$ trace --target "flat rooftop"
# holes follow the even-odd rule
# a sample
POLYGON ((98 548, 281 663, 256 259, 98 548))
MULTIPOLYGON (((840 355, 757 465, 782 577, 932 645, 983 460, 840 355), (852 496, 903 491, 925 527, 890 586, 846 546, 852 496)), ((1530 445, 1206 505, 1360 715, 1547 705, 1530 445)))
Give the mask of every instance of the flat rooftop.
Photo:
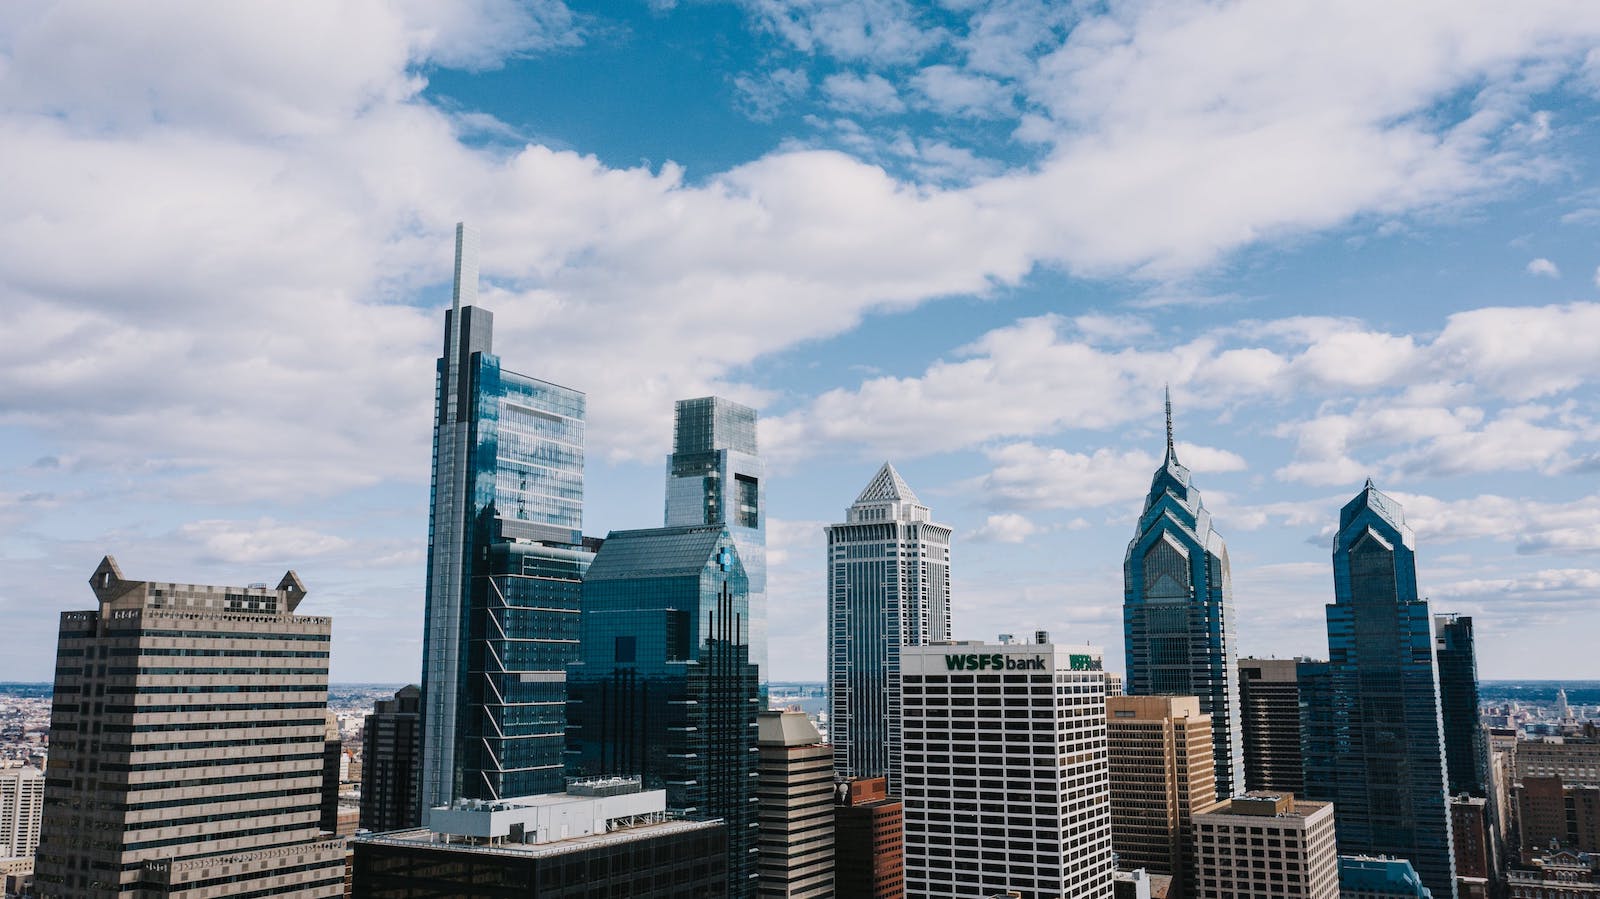
POLYGON ((476 843, 463 840, 446 842, 445 835, 421 828, 376 834, 361 834, 352 838, 352 843, 402 847, 407 849, 478 853, 529 858, 552 857, 585 849, 722 827, 722 819, 709 821, 675 820, 617 828, 606 833, 572 837, 567 839, 533 844, 504 841, 489 843, 476 843))

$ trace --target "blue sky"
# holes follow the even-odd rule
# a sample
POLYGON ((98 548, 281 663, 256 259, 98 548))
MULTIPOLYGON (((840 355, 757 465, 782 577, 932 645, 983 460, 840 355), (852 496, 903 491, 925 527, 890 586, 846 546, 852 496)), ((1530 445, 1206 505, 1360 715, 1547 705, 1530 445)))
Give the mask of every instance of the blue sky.
POLYGON ((48 679, 58 612, 92 605, 85 579, 107 551, 135 578, 244 584, 297 569, 311 590, 305 610, 335 616, 335 680, 415 680, 419 665, 432 381, 456 220, 483 233, 484 304, 496 312, 496 348, 506 366, 589 393, 588 532, 658 524, 673 399, 716 392, 760 407, 768 461, 774 678, 822 677, 822 534, 887 457, 955 533, 954 617, 961 638, 1048 628, 1061 640, 1101 644, 1120 666, 1121 558, 1162 443, 1161 388, 1172 385, 1180 450, 1230 547, 1241 653, 1322 655, 1336 511, 1369 475, 1403 504, 1418 538, 1420 585, 1436 607, 1477 617, 1484 677, 1600 678, 1600 422, 1600 8, 1591 3, 1226 4, 775 0, 527 5, 483 0, 466 4, 7 4, 0 29, 0 336, 0 615, 11 633, 0 679, 48 679))

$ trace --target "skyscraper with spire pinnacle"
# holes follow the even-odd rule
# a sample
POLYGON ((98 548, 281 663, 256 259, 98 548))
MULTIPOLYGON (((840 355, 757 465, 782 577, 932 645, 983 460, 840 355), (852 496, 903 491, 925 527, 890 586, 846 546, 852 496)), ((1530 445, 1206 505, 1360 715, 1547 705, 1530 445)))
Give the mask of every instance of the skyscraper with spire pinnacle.
POLYGON ((890 463, 885 462, 847 511, 846 521, 827 528, 828 548, 830 740, 834 747, 835 773, 843 778, 888 776, 890 794, 900 795, 900 646, 924 645, 950 639, 950 527, 932 522, 930 513, 890 463))
POLYGON ((1228 554, 1222 537, 1215 531, 1188 469, 1178 462, 1174 443, 1170 392, 1166 399, 1166 455, 1155 473, 1136 532, 1125 556, 1124 637, 1128 695, 1193 695, 1199 699, 1202 712, 1211 716, 1217 797, 1224 798, 1244 791, 1242 734, 1239 725, 1239 700, 1235 631, 1228 554))
POLYGON ((477 233, 458 223, 452 307, 446 315, 444 350, 438 363, 422 682, 421 811, 463 798, 490 799, 561 791, 564 785, 566 666, 576 659, 581 581, 593 557, 582 537, 585 394, 504 369, 491 347, 493 314, 477 305, 477 233))
POLYGON ((1305 693, 1304 715, 1319 726, 1307 729, 1304 756, 1306 792, 1311 799, 1334 802, 1340 855, 1389 855, 1408 859, 1436 899, 1453 899, 1457 894, 1433 626, 1427 601, 1418 597, 1414 537, 1397 502, 1376 489, 1369 478, 1361 492, 1342 508, 1332 553, 1336 602, 1326 606, 1329 660, 1314 689, 1305 693))

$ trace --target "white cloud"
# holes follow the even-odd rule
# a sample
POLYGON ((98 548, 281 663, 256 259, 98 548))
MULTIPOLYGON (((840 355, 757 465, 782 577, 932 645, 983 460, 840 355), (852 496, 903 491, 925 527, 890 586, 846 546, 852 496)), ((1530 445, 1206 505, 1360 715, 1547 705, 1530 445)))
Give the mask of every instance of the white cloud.
POLYGON ((963 536, 968 540, 978 543, 987 542, 1021 544, 1040 530, 1034 522, 1022 515, 1015 513, 1001 513, 989 515, 982 526, 963 536))
POLYGON ((1560 278, 1559 268, 1549 259, 1540 257, 1532 260, 1528 263, 1525 269, 1527 273, 1532 275, 1553 278, 1560 278))
POLYGON ((943 41, 944 35, 940 29, 921 23, 922 14, 917 6, 904 0, 745 0, 744 4, 760 26, 778 35, 802 52, 826 54, 844 61, 866 61, 881 65, 911 62, 943 41))
POLYGON ((921 93, 935 111, 948 115, 981 118, 999 117, 1008 113, 1012 105, 1011 91, 998 81, 988 77, 968 73, 950 65, 932 65, 924 68, 911 78, 911 85, 921 93))
POLYGON ((904 111, 905 107, 894 84, 882 76, 875 73, 861 75, 848 73, 836 73, 825 78, 822 83, 823 93, 828 96, 834 106, 845 111, 873 115, 891 114, 904 111))

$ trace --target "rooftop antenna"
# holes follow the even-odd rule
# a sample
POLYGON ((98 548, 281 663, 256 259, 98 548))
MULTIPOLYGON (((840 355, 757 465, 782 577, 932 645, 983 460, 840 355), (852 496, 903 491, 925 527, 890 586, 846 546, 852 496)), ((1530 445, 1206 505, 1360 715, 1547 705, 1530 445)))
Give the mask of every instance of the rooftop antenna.
POLYGON ((1164 385, 1166 429, 1166 445, 1167 455, 1169 459, 1175 458, 1173 425, 1172 404, 1170 394, 1170 385, 1164 385))

